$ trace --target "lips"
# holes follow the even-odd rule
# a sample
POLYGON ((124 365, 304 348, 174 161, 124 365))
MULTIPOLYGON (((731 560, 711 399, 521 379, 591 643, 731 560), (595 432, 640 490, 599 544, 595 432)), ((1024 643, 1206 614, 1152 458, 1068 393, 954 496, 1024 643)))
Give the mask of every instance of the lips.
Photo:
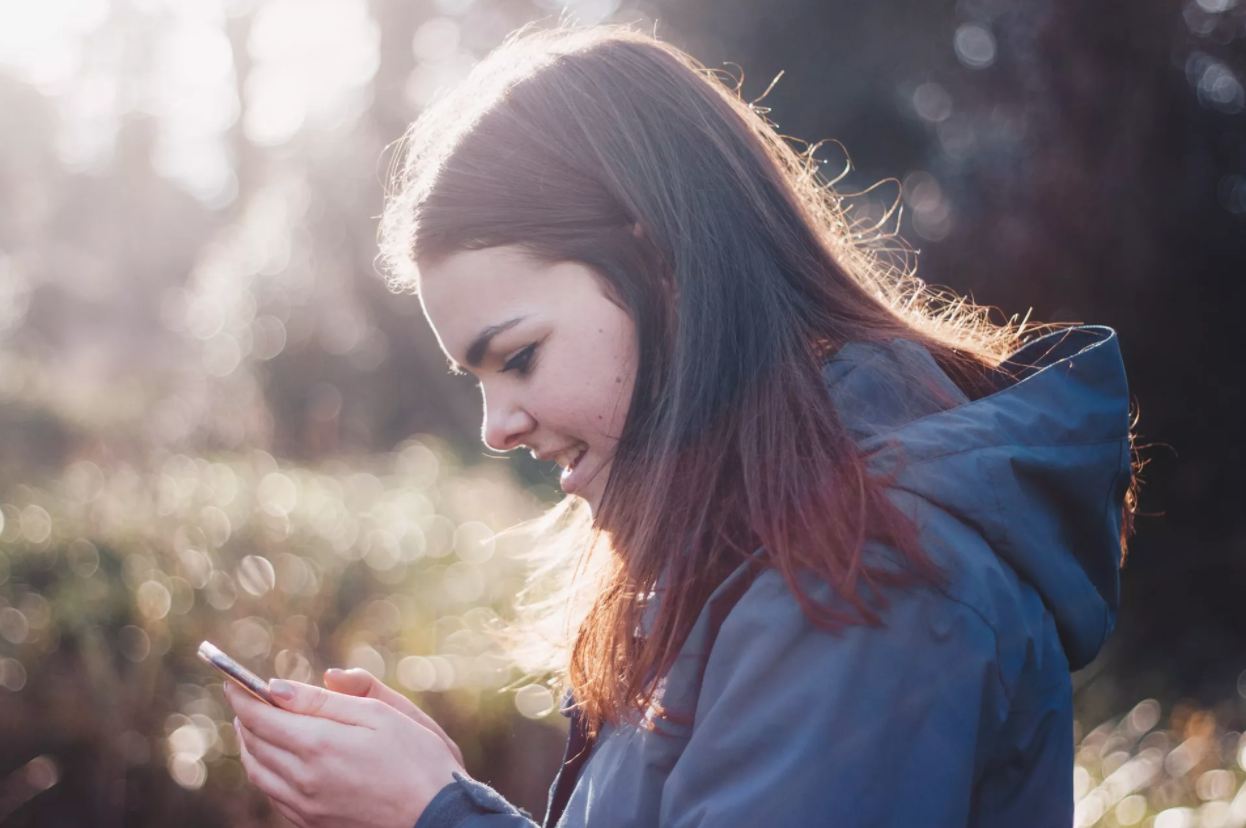
POLYGON ((578 488, 585 473, 584 464, 581 462, 587 453, 587 448, 580 451, 571 462, 569 466, 564 469, 560 477, 560 484, 565 494, 574 494, 578 488))

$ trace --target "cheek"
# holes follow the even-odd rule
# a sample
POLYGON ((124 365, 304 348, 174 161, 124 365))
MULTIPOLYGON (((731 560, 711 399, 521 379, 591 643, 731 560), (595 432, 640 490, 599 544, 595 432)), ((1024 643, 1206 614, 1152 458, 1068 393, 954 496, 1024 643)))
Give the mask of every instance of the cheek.
POLYGON ((634 329, 629 318, 602 298, 598 304, 587 307, 582 315, 566 326, 564 336, 560 337, 556 354, 551 351, 546 374, 542 379, 545 422, 563 432, 585 440, 600 441, 597 448, 605 448, 621 434, 630 404, 635 372, 634 329))
POLYGON ((616 364, 613 359, 592 358, 588 352, 578 352, 571 355, 565 371, 558 371, 560 376, 574 378, 566 382, 555 381, 552 375, 544 388, 541 419, 545 424, 587 440, 604 438, 614 440, 621 434, 631 400, 632 375, 627 364, 616 364))
POLYGON ((611 330, 603 332, 603 349, 608 357, 599 368, 597 376, 597 398, 602 405, 598 414, 601 426, 613 437, 617 438, 621 433, 630 405, 635 378, 636 364, 634 331, 629 318, 620 316, 611 330))
MULTIPOLYGON (((541 403, 538 419, 545 425, 579 438, 588 440, 611 434, 620 385, 615 385, 613 373, 608 376, 578 373, 575 381, 564 383, 550 383, 539 396, 541 403)), ((617 405, 626 409, 626 401, 617 405)))
POLYGON ((611 435, 617 437, 621 434, 628 412, 630 405, 634 380, 634 376, 630 370, 630 366, 626 366, 608 377, 609 383, 604 395, 609 399, 609 407, 605 415, 604 422, 608 424, 611 435))
POLYGON ((621 359, 601 368, 594 378, 593 397, 595 403, 593 415, 595 427, 605 435, 616 439, 621 435, 630 405, 634 378, 634 368, 625 359, 621 359))

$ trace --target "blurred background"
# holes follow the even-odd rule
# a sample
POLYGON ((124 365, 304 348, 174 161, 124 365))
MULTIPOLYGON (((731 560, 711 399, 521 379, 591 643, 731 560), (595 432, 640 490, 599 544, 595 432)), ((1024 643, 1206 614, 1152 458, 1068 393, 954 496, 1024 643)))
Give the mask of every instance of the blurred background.
MULTIPOLYGON (((0 824, 51 826, 270 826, 284 823, 244 781, 219 681, 193 654, 200 639, 212 639, 259 673, 315 681, 326 666, 363 666, 414 697, 462 745, 470 770, 540 817, 566 732, 547 685, 523 678, 489 637, 525 576, 522 542, 493 535, 556 502, 556 477, 529 457, 484 458, 478 438, 479 400, 470 379, 451 377, 413 297, 389 294, 376 270, 376 222, 393 143, 431 97, 526 21, 636 22, 740 79, 747 100, 785 73, 763 102, 786 135, 842 141, 853 166, 839 188, 855 197, 856 216, 881 218, 897 198, 920 276, 1013 314, 1110 325, 1119 332, 1139 417, 1145 467, 1139 531, 1123 574, 1123 608, 1108 650, 1076 676, 1078 825, 1246 826, 1242 740, 1246 658, 1246 522, 1242 458, 1243 353, 1238 322, 1246 278, 1246 3, 1236 0, 1140 0, 1127 6, 1056 0, 959 0, 955 3, 660 0, 202 0, 0 0, 0 824)), ((818 154, 837 172, 846 156, 830 142, 818 154)))

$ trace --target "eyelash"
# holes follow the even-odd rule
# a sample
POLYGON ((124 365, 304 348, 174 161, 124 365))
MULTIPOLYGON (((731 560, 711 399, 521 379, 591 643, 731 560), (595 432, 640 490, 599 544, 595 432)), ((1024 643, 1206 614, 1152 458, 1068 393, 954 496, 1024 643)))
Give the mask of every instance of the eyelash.
POLYGON ((527 375, 531 369, 532 361, 536 347, 536 342, 523 349, 504 364, 501 372, 504 373, 513 370, 517 370, 521 376, 527 375))

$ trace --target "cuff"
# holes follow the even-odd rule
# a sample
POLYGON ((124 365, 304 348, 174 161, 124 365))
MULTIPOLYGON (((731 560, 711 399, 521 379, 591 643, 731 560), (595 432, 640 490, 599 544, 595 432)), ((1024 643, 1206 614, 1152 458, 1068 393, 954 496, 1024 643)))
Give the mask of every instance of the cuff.
POLYGON ((448 784, 437 793, 420 816, 414 828, 456 828, 471 817, 488 814, 529 815, 513 806, 490 786, 453 771, 454 782, 448 784))

